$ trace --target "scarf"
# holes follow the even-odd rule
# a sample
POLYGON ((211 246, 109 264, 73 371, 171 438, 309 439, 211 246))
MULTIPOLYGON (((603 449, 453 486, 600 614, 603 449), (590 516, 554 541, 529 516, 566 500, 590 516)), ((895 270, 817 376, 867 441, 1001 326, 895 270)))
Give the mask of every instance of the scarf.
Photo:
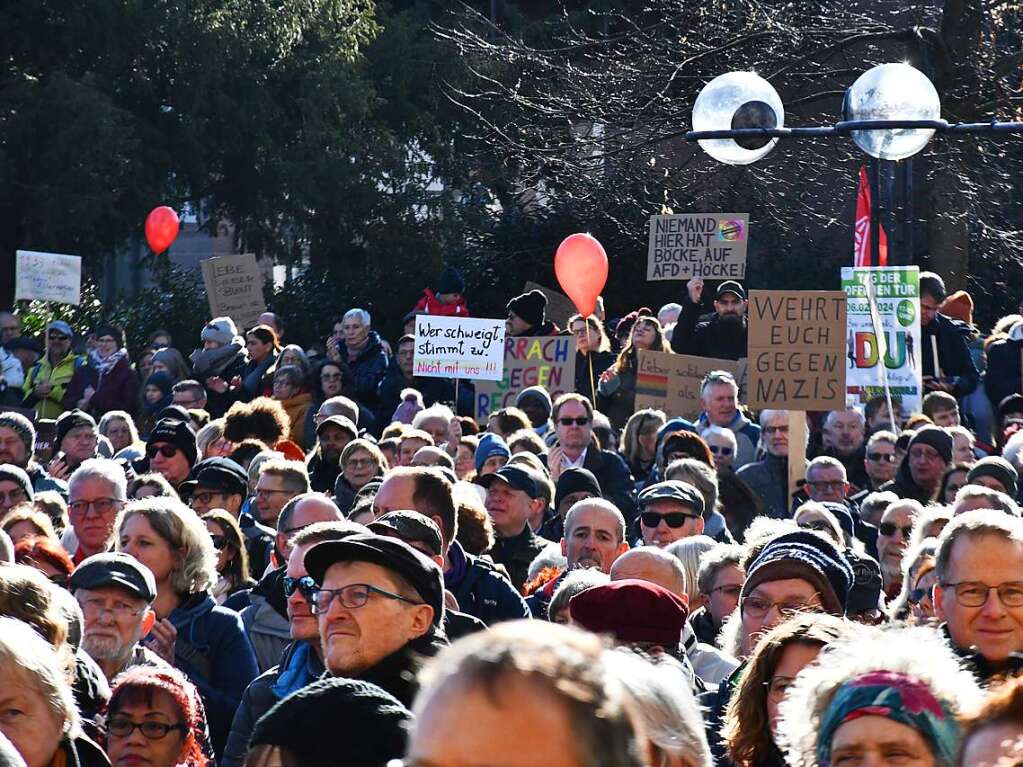
POLYGON ((938 767, 950 767, 955 761, 960 732, 955 716, 943 702, 938 699, 926 684, 901 672, 879 670, 865 673, 844 683, 835 694, 822 719, 817 742, 818 763, 822 767, 829 767, 831 763, 831 745, 836 731, 844 723, 866 716, 880 716, 908 726, 918 731, 932 748, 938 767))
POLYGON ((195 373, 200 380, 218 375, 224 371, 234 360, 240 356, 244 362, 248 362, 247 353, 243 346, 237 343, 232 343, 216 349, 196 349, 190 357, 195 373))
POLYGON ((100 356, 97 349, 94 349, 89 352, 90 361, 93 367, 98 371, 100 378, 106 375, 119 361, 123 359, 127 360, 128 354, 126 349, 122 347, 115 352, 104 358, 100 356))

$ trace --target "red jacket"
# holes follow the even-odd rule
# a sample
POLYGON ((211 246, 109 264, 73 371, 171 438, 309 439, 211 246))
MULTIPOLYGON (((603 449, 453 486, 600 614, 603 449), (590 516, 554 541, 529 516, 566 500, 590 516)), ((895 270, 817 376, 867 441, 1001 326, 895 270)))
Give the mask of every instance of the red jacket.
POLYGON ((413 311, 420 312, 424 310, 426 314, 437 316, 449 316, 466 317, 470 316, 467 304, 464 296, 456 302, 452 304, 446 304, 442 303, 434 292, 429 288, 425 288, 423 296, 415 306, 413 311))

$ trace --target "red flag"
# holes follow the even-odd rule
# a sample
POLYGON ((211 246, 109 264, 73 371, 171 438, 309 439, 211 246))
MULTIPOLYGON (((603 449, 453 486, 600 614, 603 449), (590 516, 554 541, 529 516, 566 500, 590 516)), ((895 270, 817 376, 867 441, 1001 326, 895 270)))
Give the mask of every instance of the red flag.
POLYGON ((870 233, 870 214, 872 201, 865 166, 861 166, 859 174, 859 182, 854 230, 854 267, 887 266, 888 262, 888 255, 887 238, 883 226, 879 225, 880 232, 879 251, 879 264, 872 264, 870 233))

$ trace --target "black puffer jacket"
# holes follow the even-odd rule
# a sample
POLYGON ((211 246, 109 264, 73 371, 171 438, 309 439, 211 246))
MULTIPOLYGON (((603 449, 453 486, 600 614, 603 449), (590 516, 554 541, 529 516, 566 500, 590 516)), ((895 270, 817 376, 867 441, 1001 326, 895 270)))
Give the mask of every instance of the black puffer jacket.
POLYGON ((738 320, 722 320, 716 312, 699 317, 700 307, 692 302, 687 293, 682 300, 682 311, 672 335, 672 349, 675 353, 723 359, 736 360, 747 356, 748 334, 747 320, 745 316, 738 320))
POLYGON ((934 368, 934 358, 931 338, 937 338, 938 358, 942 380, 953 385, 952 394, 958 398, 971 393, 979 384, 979 373, 973 361, 968 345, 969 338, 973 333, 971 326, 938 313, 930 324, 921 328, 922 342, 923 348, 917 352, 921 355, 923 376, 939 377, 934 368))

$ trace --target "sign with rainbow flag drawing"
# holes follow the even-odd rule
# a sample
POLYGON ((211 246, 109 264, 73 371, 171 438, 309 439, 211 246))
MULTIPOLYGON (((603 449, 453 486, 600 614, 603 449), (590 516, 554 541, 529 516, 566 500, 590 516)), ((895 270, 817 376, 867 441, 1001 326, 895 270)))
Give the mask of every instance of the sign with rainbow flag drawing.
POLYGON ((920 317, 919 266, 896 266, 864 268, 843 267, 841 273, 842 287, 847 296, 847 355, 846 396, 847 404, 862 407, 871 399, 884 395, 886 385, 894 402, 901 403, 902 413, 919 412, 922 404, 921 355, 931 353, 930 349, 922 349, 920 317))
POLYGON ((514 406, 517 395, 525 388, 538 385, 546 387, 553 400, 564 393, 575 391, 576 344, 573 336, 551 336, 547 337, 508 337, 504 339, 503 376, 498 380, 477 381, 475 389, 474 417, 481 423, 485 423, 492 413, 505 407, 514 406))
POLYGON ((729 372, 736 378, 740 388, 740 401, 744 401, 746 385, 746 360, 727 360, 644 350, 639 350, 635 402, 635 409, 650 408, 662 410, 670 417, 682 417, 692 420, 700 414, 700 387, 703 379, 710 371, 723 370, 729 372))
POLYGON ((683 280, 695 277, 718 280, 742 280, 745 276, 749 235, 749 215, 744 213, 694 213, 651 216, 649 227, 647 280, 683 280))

